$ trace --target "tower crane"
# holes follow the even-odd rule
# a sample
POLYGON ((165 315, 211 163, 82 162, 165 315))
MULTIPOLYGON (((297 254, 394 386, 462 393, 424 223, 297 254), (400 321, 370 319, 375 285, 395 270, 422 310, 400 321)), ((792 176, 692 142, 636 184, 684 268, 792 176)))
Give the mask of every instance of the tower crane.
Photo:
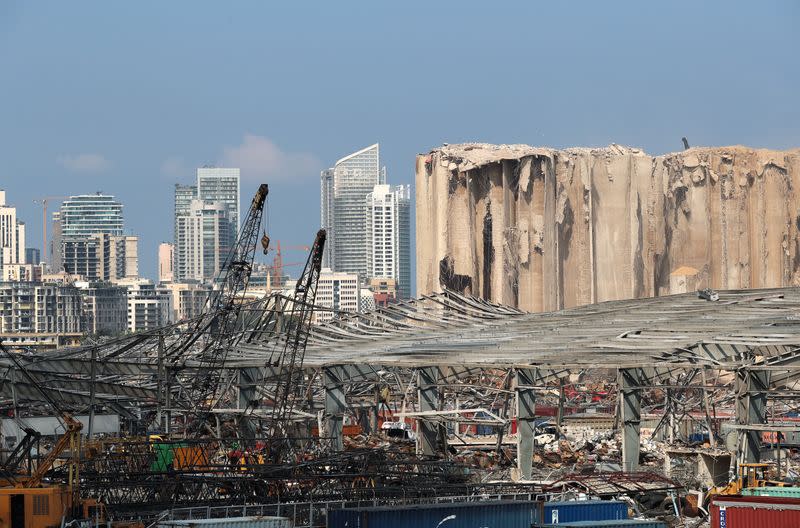
POLYGON ((294 250, 308 252, 312 249, 308 246, 302 245, 291 245, 282 247, 279 239, 276 244, 275 254, 273 258, 273 263, 270 269, 274 271, 274 275, 278 278, 279 282, 283 276, 283 267, 289 265, 294 265, 292 264, 284 264, 282 250, 294 250))
POLYGON ((47 263, 47 216, 48 204, 52 201, 62 201, 70 198, 66 196, 49 196, 34 200, 34 203, 42 205, 43 213, 42 219, 43 233, 42 257, 42 262, 47 263))

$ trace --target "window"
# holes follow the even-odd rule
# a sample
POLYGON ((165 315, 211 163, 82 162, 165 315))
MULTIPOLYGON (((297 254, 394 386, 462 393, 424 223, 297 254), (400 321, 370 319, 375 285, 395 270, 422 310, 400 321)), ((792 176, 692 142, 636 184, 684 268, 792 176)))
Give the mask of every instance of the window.
POLYGON ((33 515, 41 515, 39 516, 49 515, 49 496, 45 495, 33 495, 33 515))

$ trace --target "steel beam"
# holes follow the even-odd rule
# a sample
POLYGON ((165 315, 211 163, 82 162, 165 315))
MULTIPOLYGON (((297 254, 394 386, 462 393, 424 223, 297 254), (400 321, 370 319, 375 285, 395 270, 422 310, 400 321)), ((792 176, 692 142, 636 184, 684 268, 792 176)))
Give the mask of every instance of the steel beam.
POLYGON ((536 379, 536 369, 516 369, 515 374, 516 408, 517 422, 517 462, 520 479, 530 480, 532 476, 532 462, 534 451, 535 419, 535 391, 533 387, 536 379))
POLYGON ((641 403, 641 394, 644 377, 641 369, 618 369, 619 410, 622 426, 622 471, 627 472, 636 471, 639 463, 640 443, 641 403))
MULTIPOLYGON (((439 373, 438 367, 427 367, 417 370, 417 378, 419 409, 420 412, 435 411, 440 410, 440 402, 438 385, 439 373)), ((418 433, 417 448, 418 453, 430 456, 436 454, 439 443, 439 425, 421 417, 417 419, 417 429, 418 433)))
MULTIPOLYGON (((766 408, 770 382, 770 371, 762 370, 752 370, 748 368, 742 368, 737 371, 735 386, 736 394, 736 423, 740 426, 744 426, 767 423, 766 408)), ((737 463, 756 462, 760 461, 760 450, 761 440, 759 431, 740 429, 737 438, 737 463)))
POLYGON ((346 403, 343 379, 346 379, 346 369, 340 366, 327 366, 322 368, 322 375, 325 398, 324 414, 325 436, 331 438, 332 444, 331 446, 334 451, 339 451, 343 450, 343 429, 344 415, 346 408, 346 403))

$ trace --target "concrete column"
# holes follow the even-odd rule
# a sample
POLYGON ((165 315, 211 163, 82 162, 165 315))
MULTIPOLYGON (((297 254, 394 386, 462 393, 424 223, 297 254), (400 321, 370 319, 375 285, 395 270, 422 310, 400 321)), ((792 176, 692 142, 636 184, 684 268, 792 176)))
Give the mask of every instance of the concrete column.
MULTIPOLYGON (((238 409, 243 410, 257 408, 259 399, 256 388, 259 382, 263 380, 264 375, 260 368, 251 367, 247 368, 238 369, 237 377, 238 393, 238 409)), ((239 425, 246 438, 254 438, 256 435, 256 426, 248 413, 240 414, 239 425)))
MULTIPOLYGON (((323 381, 325 397, 324 419, 325 429, 324 436, 332 438, 332 450, 339 451, 343 450, 343 427, 344 415, 346 408, 346 402, 343 384, 346 374, 343 368, 338 366, 331 366, 322 368, 323 381)), ((323 436, 322 431, 319 435, 323 436)))
POLYGON ((643 377, 640 369, 618 369, 619 406, 622 429, 622 471, 627 472, 636 471, 639 463, 640 443, 641 401, 641 388, 643 377))
POLYGON ((533 387, 535 378, 535 369, 518 369, 515 373, 516 408, 517 428, 517 460, 520 479, 529 480, 532 476, 532 459, 534 451, 535 416, 535 392, 533 387))
MULTIPOLYGON (((438 367, 425 367, 417 370, 417 378, 419 410, 422 412, 439 410, 439 392, 438 385, 439 371, 438 367)), ((439 427, 435 424, 424 419, 417 419, 417 426, 418 437, 417 444, 417 452, 423 455, 436 455, 439 444, 439 427)))
MULTIPOLYGON (((736 384, 736 423, 743 426, 767 423, 766 406, 770 380, 770 371, 753 370, 742 368, 737 371, 736 384)), ((739 430, 737 441, 737 463, 754 462, 760 461, 760 431, 739 430)))

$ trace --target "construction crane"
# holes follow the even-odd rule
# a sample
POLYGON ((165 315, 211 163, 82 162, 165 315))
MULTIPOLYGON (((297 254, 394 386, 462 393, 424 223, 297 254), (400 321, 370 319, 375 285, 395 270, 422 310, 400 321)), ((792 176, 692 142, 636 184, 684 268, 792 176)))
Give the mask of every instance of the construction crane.
POLYGON ((326 236, 326 230, 320 229, 316 236, 301 277, 297 281, 292 298, 289 302, 290 306, 286 335, 282 347, 275 358, 274 353, 270 358, 270 365, 278 368, 282 375, 278 378, 275 389, 273 406, 271 416, 269 437, 274 440, 270 456, 273 462, 279 462, 290 443, 280 440, 287 438, 289 430, 288 424, 294 407, 293 391, 302 387, 302 369, 305 351, 310 331, 326 236))
POLYGON ((58 200, 62 201, 70 198, 66 196, 50 196, 34 200, 34 203, 42 205, 43 213, 42 221, 43 233, 43 240, 41 261, 47 263, 47 222, 48 224, 47 216, 48 204, 52 201, 58 200))
MULTIPOLYGON (((9 484, 13 489, 10 493, 4 495, 9 497, 8 503, 0 502, 0 525, 13 526, 42 527, 51 525, 54 520, 59 521, 63 511, 68 511, 80 504, 79 482, 80 433, 82 429, 82 424, 61 408, 58 404, 30 373, 20 360, 0 343, 0 349, 14 364, 27 380, 42 396, 62 422, 65 430, 47 454, 39 460, 35 469, 28 478, 13 478, 9 484), (42 491, 42 483, 45 476, 59 458, 68 448, 70 452, 70 461, 68 467, 68 478, 65 495, 63 486, 45 486, 42 491), (26 501, 27 496, 36 497, 47 497, 48 507, 46 516, 37 511, 36 504, 40 504, 44 499, 26 501), (57 508, 60 502, 63 508, 57 508), (49 513, 52 509, 53 515, 49 513)), ((26 438, 31 437, 38 439, 38 433, 28 429, 26 438)), ((25 442, 29 445, 28 450, 32 447, 32 442, 25 442)))
POLYGON ((292 264, 283 264, 283 255, 282 250, 294 250, 298 251, 309 252, 311 248, 309 246, 301 245, 293 245, 282 247, 279 239, 276 244, 275 254, 273 258, 273 263, 270 269, 274 270, 275 275, 279 281, 283 274, 283 270, 284 266, 288 266, 292 264))
MULTIPOLYGON (((224 362, 228 352, 237 342, 237 326, 240 320, 241 295, 246 291, 252 270, 254 255, 260 232, 264 206, 268 193, 268 186, 262 183, 255 194, 236 241, 225 261, 215 282, 220 287, 210 297, 205 309, 206 317, 198 319, 196 325, 166 351, 174 366, 186 360, 193 348, 203 348, 196 357, 199 361, 203 375, 194 377, 187 391, 186 403, 192 406, 190 412, 195 418, 193 426, 194 434, 201 434, 209 415, 216 404, 216 397, 223 369, 220 368, 224 362)), ((262 247, 266 248, 270 240, 265 234, 261 239, 262 247)))

